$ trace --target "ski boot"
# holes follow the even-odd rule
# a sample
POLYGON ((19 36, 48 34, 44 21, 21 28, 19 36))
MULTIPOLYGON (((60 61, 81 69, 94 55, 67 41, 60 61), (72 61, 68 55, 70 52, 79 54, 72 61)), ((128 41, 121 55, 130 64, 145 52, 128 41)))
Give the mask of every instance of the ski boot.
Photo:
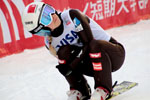
POLYGON ((102 87, 99 87, 95 89, 95 90, 91 96, 90 100, 106 100, 107 98, 108 96, 109 98, 109 93, 106 89, 102 87))
POLYGON ((67 92, 68 98, 67 100, 83 100, 84 97, 82 95, 80 91, 76 90, 71 90, 67 92))

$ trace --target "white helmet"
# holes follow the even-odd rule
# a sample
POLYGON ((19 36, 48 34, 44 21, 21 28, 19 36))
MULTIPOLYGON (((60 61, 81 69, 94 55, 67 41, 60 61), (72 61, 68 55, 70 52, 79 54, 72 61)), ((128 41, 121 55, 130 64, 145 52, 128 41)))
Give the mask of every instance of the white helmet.
POLYGON ((37 34, 38 31, 39 33, 40 29, 41 31, 42 29, 42 33, 46 31, 45 30, 46 30, 47 31, 45 28, 45 26, 49 25, 52 21, 52 19, 51 14, 54 13, 55 13, 55 9, 49 5, 42 2, 34 2, 32 3, 31 3, 25 7, 25 10, 23 11, 22 18, 22 22, 25 28, 33 34, 37 34), (43 29, 44 31, 43 32, 42 28, 43 29))

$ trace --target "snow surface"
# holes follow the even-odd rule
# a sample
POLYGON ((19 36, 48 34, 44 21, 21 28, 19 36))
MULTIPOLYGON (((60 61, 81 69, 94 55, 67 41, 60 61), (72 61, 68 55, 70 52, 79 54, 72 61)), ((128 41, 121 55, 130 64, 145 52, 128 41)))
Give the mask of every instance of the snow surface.
MULTIPOLYGON (((68 84, 64 78, 58 71, 55 67, 56 64, 57 66, 57 59, 50 55, 48 51, 47 51, 45 47, 42 47, 37 49, 31 50, 26 50, 22 53, 9 56, 2 58, 0 58, 0 100, 67 100, 67 97, 66 92, 69 88, 68 84)), ((138 86, 112 99, 115 100, 150 100, 150 47, 149 42, 150 44, 150 20, 144 20, 134 24, 133 24, 107 30, 105 30, 109 33, 124 45, 126 50, 126 59, 124 64, 121 69, 114 73, 113 74, 113 82, 117 80, 118 81, 120 82, 126 80, 136 82, 140 83, 139 84, 138 86)), ((85 77, 89 80, 88 81, 92 88, 92 92, 94 90, 93 87, 94 85, 93 78, 89 77, 85 77)))

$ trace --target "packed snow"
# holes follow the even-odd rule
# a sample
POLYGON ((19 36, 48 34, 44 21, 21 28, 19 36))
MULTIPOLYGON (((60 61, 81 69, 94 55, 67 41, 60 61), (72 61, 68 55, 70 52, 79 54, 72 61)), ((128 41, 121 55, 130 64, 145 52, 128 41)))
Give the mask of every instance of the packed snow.
MULTIPOLYGON (((67 83, 65 79, 58 71, 55 67, 57 64, 57 59, 50 54, 48 50, 44 47, 42 47, 37 49, 31 50, 25 50, 23 53, 15 54, 1 58, 0 59, 0 100, 67 100, 67 96, 66 93, 69 89, 68 83, 67 83)), ((134 24, 132 24, 106 30, 109 33, 124 45, 126 50, 126 58, 124 64, 121 69, 113 73, 113 82, 117 81, 121 82, 125 80, 140 83, 136 87, 112 99, 113 100, 149 100, 150 98, 150 44, 149 46, 150 40, 150 20, 143 20, 139 22, 134 24)), ((94 90, 93 88, 94 84, 93 78, 89 77, 86 76, 90 85, 92 89, 93 92, 94 90)))

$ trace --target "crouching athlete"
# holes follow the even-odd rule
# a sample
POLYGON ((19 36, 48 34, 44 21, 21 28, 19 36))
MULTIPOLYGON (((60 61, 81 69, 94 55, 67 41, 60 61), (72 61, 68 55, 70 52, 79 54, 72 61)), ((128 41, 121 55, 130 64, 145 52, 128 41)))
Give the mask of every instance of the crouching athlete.
POLYGON ((109 95, 111 95, 112 89, 112 73, 118 70, 122 65, 124 61, 125 57, 125 51, 123 45, 121 44, 115 39, 102 29, 103 28, 93 20, 78 10, 74 9, 69 9, 59 13, 51 6, 42 2, 33 2, 26 6, 22 16, 22 20, 23 24, 29 32, 35 35, 44 36, 45 40, 46 47, 50 50, 52 54, 58 58, 59 64, 56 66, 61 74, 65 77, 68 83, 70 88, 68 94, 68 100, 85 100, 89 99, 94 100, 106 100, 109 95), (94 86, 95 90, 92 94, 90 87, 85 79, 84 75, 90 76, 94 78, 94 86))

